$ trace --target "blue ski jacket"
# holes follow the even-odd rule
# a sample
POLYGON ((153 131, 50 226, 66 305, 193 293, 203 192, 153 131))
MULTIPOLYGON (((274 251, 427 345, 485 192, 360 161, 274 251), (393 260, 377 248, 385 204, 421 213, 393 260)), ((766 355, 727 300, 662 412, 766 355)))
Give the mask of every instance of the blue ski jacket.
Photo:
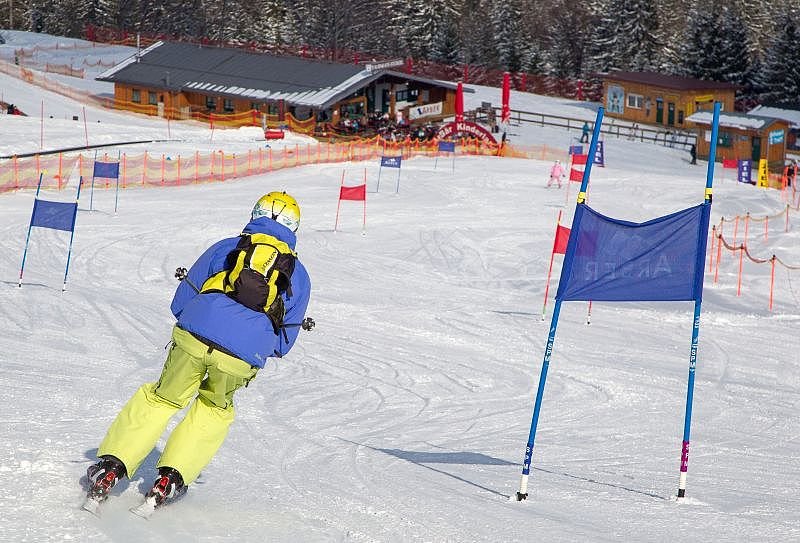
MULTIPOLYGON (((235 249, 239 238, 233 237, 222 240, 209 247, 188 270, 188 280, 183 280, 176 290, 170 307, 177 320, 177 326, 218 346, 255 367, 263 368, 269 357, 281 357, 290 351, 300 330, 299 326, 288 327, 283 331, 275 332, 271 321, 265 313, 252 310, 222 293, 207 293, 199 294, 195 288, 199 289, 210 276, 223 270, 228 254, 235 249)), ((309 275, 298 258, 291 279, 291 297, 288 292, 283 294, 285 305, 285 323, 300 323, 304 317, 309 302, 311 285, 309 275)), ((267 217, 262 217, 248 222, 242 233, 261 233, 271 235, 286 243, 294 250, 296 243, 296 236, 291 230, 267 217)))

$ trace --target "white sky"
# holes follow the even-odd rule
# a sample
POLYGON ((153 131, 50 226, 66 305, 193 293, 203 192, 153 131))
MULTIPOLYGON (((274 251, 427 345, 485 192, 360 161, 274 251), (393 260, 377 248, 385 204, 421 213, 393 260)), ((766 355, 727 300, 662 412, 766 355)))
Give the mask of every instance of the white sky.
MULTIPOLYGON (((446 159, 415 158, 402 163, 400 193, 394 194, 395 169, 382 174, 380 194, 375 192, 379 163, 323 164, 200 186, 125 189, 115 216, 112 191, 94 191, 94 213, 79 207, 67 292, 60 292, 69 234, 34 228, 22 288, 16 286, 33 200, 31 190, 0 195, 0 381, 5 400, 0 435, 0 541, 252 541, 457 542, 476 541, 795 541, 800 539, 800 359, 800 273, 776 267, 773 311, 768 310, 770 268, 745 261, 741 296, 737 296, 738 257, 724 255, 716 285, 713 272, 706 275, 695 390, 687 499, 676 503, 693 304, 595 303, 587 326, 585 303, 563 304, 538 430, 527 502, 510 501, 517 488, 562 257, 557 255, 545 322, 540 317, 557 212, 570 224, 576 190, 544 188, 550 161, 459 157, 453 174, 446 159), (239 233, 260 194, 282 188, 297 196, 304 214, 297 248, 313 279, 310 315, 318 322, 287 357, 270 364, 237 398, 238 417, 222 449, 184 499, 145 522, 127 513, 153 480, 156 452, 132 481, 120 483, 101 520, 79 510, 83 492, 79 482, 111 420, 140 383, 158 379, 173 320, 169 310, 176 266, 188 266, 214 240, 239 233), (355 202, 342 203, 339 232, 333 232, 340 178, 360 180, 366 167, 369 186, 366 235, 361 235, 361 209, 355 202)), ((589 193, 591 207, 611 217, 642 222, 701 202, 707 164, 689 165, 686 151, 608 137, 605 168, 594 167, 589 193)), ((751 212, 747 244, 752 255, 800 265, 798 213, 769 220, 764 241, 764 218, 786 209, 779 192, 738 184, 718 168, 711 222, 751 212)), ((41 103, 45 101, 44 147, 84 144, 84 126, 67 119, 84 107, 1 74, 2 97, 33 115, 28 118, 0 115, 0 153, 37 151, 41 143, 41 103)), ((266 144, 251 131, 219 131, 173 122, 173 141, 145 146, 151 152, 256 148, 266 144)), ((165 121, 86 107, 90 142, 165 138, 165 121)), ((512 107, 594 120, 595 105, 511 92, 512 107)), ((567 147, 580 132, 511 126, 510 143, 567 147)), ((478 88, 465 107, 500 101, 500 89, 478 88)))

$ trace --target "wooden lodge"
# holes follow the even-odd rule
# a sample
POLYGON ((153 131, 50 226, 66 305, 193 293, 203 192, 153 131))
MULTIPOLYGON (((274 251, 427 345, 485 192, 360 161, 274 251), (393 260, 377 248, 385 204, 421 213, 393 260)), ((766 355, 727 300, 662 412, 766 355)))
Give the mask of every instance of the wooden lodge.
POLYGON ((115 107, 175 119, 210 117, 221 124, 238 116, 246 120, 242 124, 261 124, 265 119, 273 126, 283 122, 290 116, 305 127, 323 123, 333 126, 358 121, 363 126, 368 118, 381 117, 404 125, 434 122, 455 115, 456 84, 411 75, 393 69, 402 65, 402 61, 345 64, 295 57, 282 57, 239 49, 202 46, 186 43, 158 42, 100 75, 95 79, 114 83, 115 107))
POLYGON ((688 129, 687 118, 697 111, 711 111, 715 101, 721 102, 723 111, 733 111, 736 85, 729 83, 703 80, 686 77, 666 75, 650 72, 629 72, 615 71, 603 75, 603 92, 606 116, 622 119, 637 123, 655 125, 679 129, 688 129))
MULTIPOLYGON (((789 131, 789 122, 783 119, 740 113, 720 112, 716 157, 719 162, 726 159, 750 159, 756 167, 761 159, 767 159, 769 171, 779 173, 783 172, 789 131)), ((713 113, 702 111, 689 116, 686 121, 697 127, 697 158, 708 159, 711 141, 711 129, 713 113)))

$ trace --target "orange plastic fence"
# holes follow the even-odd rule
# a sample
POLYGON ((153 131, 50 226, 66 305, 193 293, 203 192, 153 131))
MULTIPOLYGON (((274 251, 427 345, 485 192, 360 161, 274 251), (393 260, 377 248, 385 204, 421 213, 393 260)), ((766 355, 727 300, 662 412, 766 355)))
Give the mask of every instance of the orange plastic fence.
MULTIPOLYGON (((384 155, 398 154, 406 158, 417 156, 438 156, 438 142, 409 140, 393 142, 376 137, 371 139, 340 143, 313 143, 289 145, 280 149, 259 149, 237 154, 223 151, 185 154, 152 154, 147 152, 134 155, 123 153, 120 157, 120 184, 122 188, 137 186, 177 185, 226 180, 269 172, 275 170, 309 164, 372 160, 384 155)), ((21 189, 36 188, 40 173, 44 173, 42 183, 43 187, 57 190, 64 187, 66 180, 82 176, 85 180, 91 178, 94 157, 78 153, 61 153, 50 155, 38 155, 28 158, 13 158, 0 162, 0 193, 21 189)), ((472 139, 461 141, 456 147, 456 155, 498 155, 498 146, 472 139)), ((98 155, 97 160, 104 162, 117 160, 116 156, 98 155)), ((544 149, 536 153, 550 152, 544 149)), ((105 187, 111 182, 104 180, 105 187)))

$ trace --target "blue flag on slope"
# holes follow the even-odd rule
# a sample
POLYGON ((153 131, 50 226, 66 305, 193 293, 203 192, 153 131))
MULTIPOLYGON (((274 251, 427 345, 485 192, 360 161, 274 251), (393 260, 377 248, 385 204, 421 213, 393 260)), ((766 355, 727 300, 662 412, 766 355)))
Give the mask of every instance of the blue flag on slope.
POLYGON ((31 226, 35 226, 73 232, 78 205, 77 202, 68 203, 62 202, 57 202, 35 199, 31 222, 31 226))
POLYGON ((577 207, 573 224, 579 224, 578 231, 571 232, 556 298, 561 300, 606 301, 685 301, 701 299, 706 245, 710 211, 710 205, 706 203, 642 223, 635 223, 605 217, 584 204, 577 207))
POLYGON ((119 163, 114 163, 94 162, 93 177, 106 178, 110 178, 115 179, 119 177, 119 163))

